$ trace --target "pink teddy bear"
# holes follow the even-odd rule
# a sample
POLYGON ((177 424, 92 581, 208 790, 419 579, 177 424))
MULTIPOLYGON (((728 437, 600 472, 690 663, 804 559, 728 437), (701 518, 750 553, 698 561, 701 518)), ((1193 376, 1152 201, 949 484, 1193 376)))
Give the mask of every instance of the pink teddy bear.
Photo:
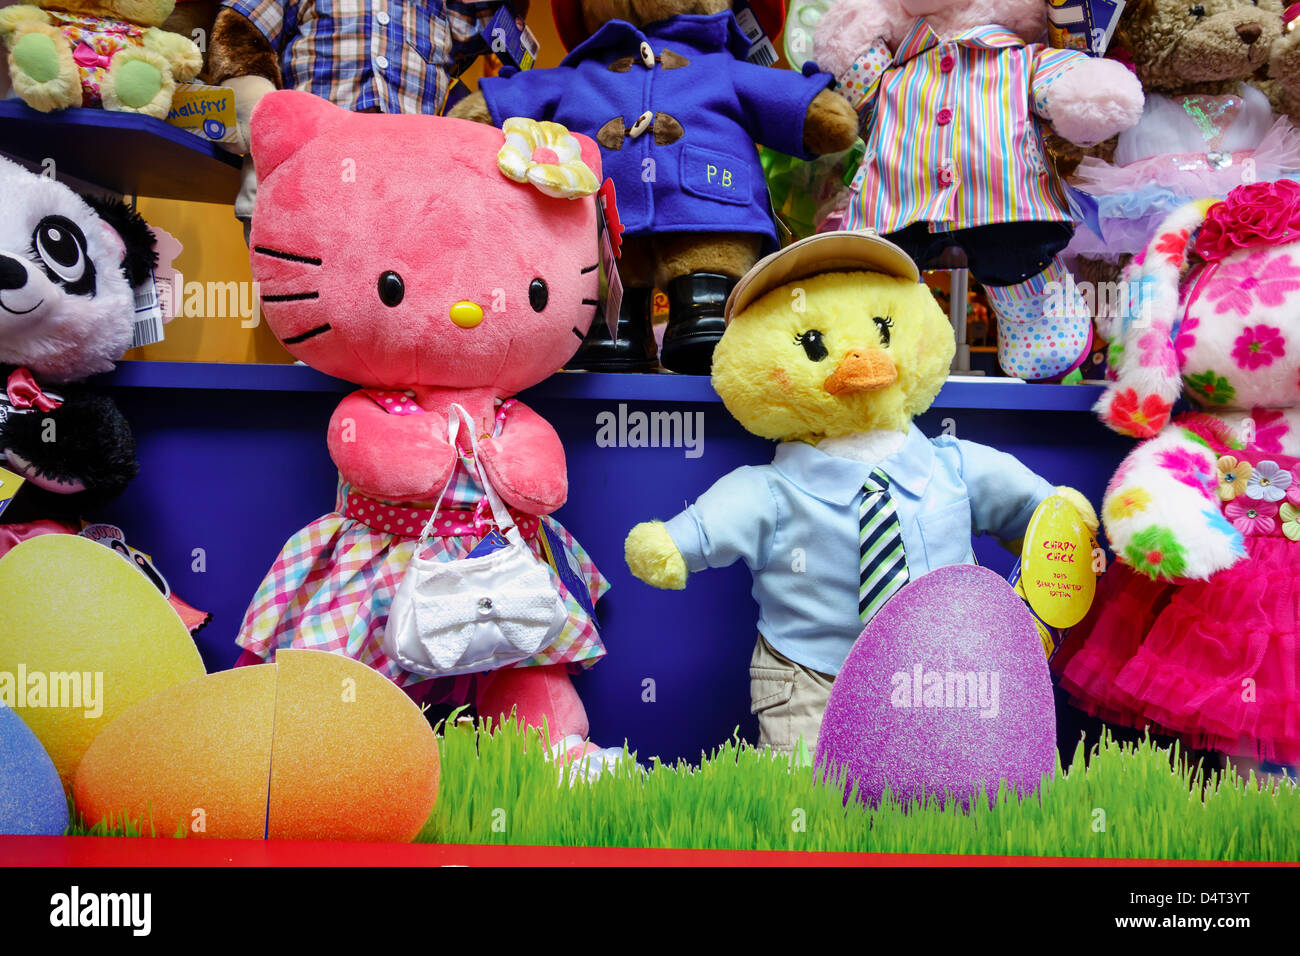
POLYGON ((252 148, 261 180, 251 235, 251 258, 268 325, 294 356, 318 370, 361 385, 338 405, 329 424, 328 447, 341 476, 335 511, 305 527, 286 544, 249 607, 237 640, 250 663, 272 658, 279 647, 307 647, 347 654, 381 672, 421 701, 472 701, 485 719, 515 712, 522 725, 547 729, 554 754, 598 770, 622 754, 587 743, 587 718, 569 673, 589 666, 606 653, 591 615, 595 602, 608 586, 579 544, 549 515, 567 500, 565 451, 552 425, 511 396, 557 372, 578 348, 593 320, 598 292, 597 208, 600 162, 597 144, 553 124, 524 122, 512 132, 466 121, 417 115, 352 113, 305 92, 281 91, 265 96, 251 117, 252 148), (581 582, 574 593, 551 571, 569 617, 555 641, 531 659, 487 673, 432 679, 405 670, 383 653, 383 637, 393 596, 439 493, 447 488, 429 546, 452 560, 466 556, 488 529, 464 434, 455 449, 448 443, 448 416, 453 402, 469 410, 480 436, 481 465, 537 556, 546 535, 581 582))
POLYGON ((1180 735, 1192 746, 1289 764, 1300 760, 1300 417, 1300 183, 1281 181, 1240 186, 1220 202, 1201 201, 1174 212, 1124 274, 1129 306, 1106 328, 1115 380, 1096 407, 1104 422, 1120 433, 1144 439, 1119 466, 1105 494, 1102 519, 1116 560, 1105 573, 1092 611, 1052 663, 1077 704, 1105 719, 1180 735), (1171 419, 1173 404, 1183 394, 1197 409, 1171 419))
POLYGON ((963 252, 972 275, 983 284, 998 317, 999 362, 1007 373, 1029 379, 1057 379, 1081 363, 1091 349, 1091 316, 1081 296, 1073 295, 1059 256, 1074 233, 1065 189, 1044 150, 1041 125, 1048 121, 1063 138, 1082 145, 1100 142, 1136 124, 1143 110, 1140 81, 1121 64, 1043 45, 1048 5, 1044 0, 839 0, 820 20, 813 38, 817 65, 839 78, 839 88, 860 113, 866 149, 840 228, 872 228, 901 246, 924 268, 955 247, 963 252))

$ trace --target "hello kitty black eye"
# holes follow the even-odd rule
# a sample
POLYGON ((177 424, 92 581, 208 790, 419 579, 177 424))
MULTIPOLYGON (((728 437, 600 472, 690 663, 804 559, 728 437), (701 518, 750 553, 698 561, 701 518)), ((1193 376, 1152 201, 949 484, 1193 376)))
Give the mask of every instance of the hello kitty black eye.
POLYGON ((828 355, 828 350, 824 342, 823 332, 813 329, 799 333, 795 338, 795 342, 801 346, 810 361, 817 362, 825 360, 828 355))
POLYGON ((50 278, 65 285, 70 294, 93 293, 95 287, 93 266, 86 253, 86 241, 83 233, 77 225, 65 217, 56 215, 42 218, 33 233, 33 247, 50 278))
POLYGON ((394 307, 401 303, 404 297, 404 283, 400 275, 392 271, 386 271, 378 278, 378 294, 382 303, 389 307, 394 307))
POLYGON ((1204 18, 1206 14, 1204 6, 1198 4, 1191 7, 1189 10, 1190 15, 1198 20, 1204 18))
POLYGON ((891 332, 894 322, 891 316, 874 316, 873 320, 879 330, 883 346, 888 347, 891 339, 891 332))
POLYGON ((549 291, 546 282, 540 278, 534 278, 530 284, 529 289, 529 300, 531 308, 536 312, 540 312, 544 310, 549 300, 549 291))

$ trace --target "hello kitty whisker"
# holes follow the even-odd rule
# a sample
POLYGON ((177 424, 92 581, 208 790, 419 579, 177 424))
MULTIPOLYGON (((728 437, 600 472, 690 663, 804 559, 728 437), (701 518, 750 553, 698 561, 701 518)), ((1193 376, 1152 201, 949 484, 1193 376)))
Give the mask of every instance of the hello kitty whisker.
POLYGON ((291 336, 282 340, 283 344, 297 344, 330 330, 333 327, 328 323, 326 323, 306 331, 297 335, 291 336))
POLYGON ((583 333, 575 327, 570 330, 578 337, 580 341, 585 341, 585 337, 583 333))
POLYGON ((263 302, 285 302, 317 299, 320 294, 316 291, 308 291, 310 292, 275 294, 263 294, 261 298, 263 302))
POLYGON ((254 252, 283 260, 318 266, 322 264, 322 260, 317 257, 308 256, 274 249, 263 246, 254 246, 254 252))
POLYGON ((582 304, 587 305, 597 305, 599 300, 595 299, 591 299, 585 298, 581 300, 582 304))
POLYGON ((599 267, 599 263, 598 263, 585 267, 583 267, 580 271, 581 274, 587 274, 595 270, 599 267))

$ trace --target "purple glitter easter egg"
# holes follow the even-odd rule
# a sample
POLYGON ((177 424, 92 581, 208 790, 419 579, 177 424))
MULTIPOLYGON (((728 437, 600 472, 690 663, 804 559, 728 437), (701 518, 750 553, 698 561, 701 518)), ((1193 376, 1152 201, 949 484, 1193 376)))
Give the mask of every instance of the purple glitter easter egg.
POLYGON ((982 782, 991 799, 1003 779, 1023 793, 1033 791, 1055 768, 1055 714, 1048 667, 1031 612, 1000 575, 973 564, 942 567, 908 584, 886 604, 858 637, 832 687, 817 745, 816 764, 833 778, 842 768, 846 773, 846 789, 856 783, 861 798, 874 806, 887 788, 903 801, 929 794, 942 800, 946 791, 966 806, 982 782))

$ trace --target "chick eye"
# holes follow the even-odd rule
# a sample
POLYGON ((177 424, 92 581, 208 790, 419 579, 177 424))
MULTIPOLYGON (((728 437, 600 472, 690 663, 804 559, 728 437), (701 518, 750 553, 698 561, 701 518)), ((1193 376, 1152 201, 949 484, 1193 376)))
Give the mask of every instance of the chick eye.
POLYGON ((540 278, 534 278, 530 284, 529 289, 529 300, 531 308, 536 312, 541 312, 547 305, 549 298, 549 292, 546 282, 540 278))
POLYGON ((824 342, 822 333, 815 329, 802 332, 795 337, 795 342, 802 346, 809 360, 819 362, 827 358, 828 350, 824 342))
POLYGON ((874 316, 873 320, 877 326, 884 346, 888 348, 891 338, 891 330, 894 324, 892 317, 884 316, 874 316))
POLYGON ((1203 18, 1206 14, 1204 6, 1198 4, 1191 7, 1189 10, 1191 16, 1198 20, 1203 18))
POLYGON ((69 219, 61 216, 47 216, 38 223, 33 235, 33 246, 42 263, 51 276, 63 282, 70 293, 77 294, 93 290, 94 284, 93 268, 86 254, 86 241, 79 227, 69 219))

